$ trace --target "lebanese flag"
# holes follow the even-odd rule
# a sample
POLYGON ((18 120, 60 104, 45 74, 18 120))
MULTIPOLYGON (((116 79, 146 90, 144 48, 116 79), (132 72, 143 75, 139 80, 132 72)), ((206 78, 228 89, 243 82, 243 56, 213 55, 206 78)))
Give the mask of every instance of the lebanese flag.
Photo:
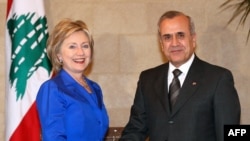
POLYGON ((6 85, 6 141, 41 141, 40 130, 40 125, 35 100, 39 88, 42 83, 50 78, 51 72, 51 65, 46 54, 46 44, 48 36, 47 24, 47 20, 45 16, 43 0, 8 0, 6 27, 6 73, 7 71, 6 85))

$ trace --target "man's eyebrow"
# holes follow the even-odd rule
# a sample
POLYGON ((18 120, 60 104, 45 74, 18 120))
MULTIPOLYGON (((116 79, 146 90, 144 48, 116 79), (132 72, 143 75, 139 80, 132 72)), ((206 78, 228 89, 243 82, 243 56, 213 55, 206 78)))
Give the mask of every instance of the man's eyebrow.
POLYGON ((177 32, 177 34, 185 34, 185 32, 179 31, 181 32, 177 32))
POLYGON ((173 34, 166 33, 168 34, 164 34, 161 36, 168 36, 173 34))
POLYGON ((185 32, 181 31, 178 32, 170 34, 172 33, 168 33, 161 35, 163 36, 170 35, 181 34, 185 34, 185 32))

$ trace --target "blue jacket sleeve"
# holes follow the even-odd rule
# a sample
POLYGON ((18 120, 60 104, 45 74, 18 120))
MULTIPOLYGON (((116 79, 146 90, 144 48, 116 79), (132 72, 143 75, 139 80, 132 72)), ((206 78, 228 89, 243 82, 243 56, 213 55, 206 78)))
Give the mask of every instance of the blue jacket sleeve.
POLYGON ((43 141, 65 141, 67 140, 65 130, 65 126, 63 121, 64 119, 66 101, 63 99, 62 94, 60 96, 60 92, 58 89, 57 85, 52 81, 48 81, 41 86, 39 91, 37 95, 36 102, 38 110, 41 125, 42 131, 42 135, 43 141))

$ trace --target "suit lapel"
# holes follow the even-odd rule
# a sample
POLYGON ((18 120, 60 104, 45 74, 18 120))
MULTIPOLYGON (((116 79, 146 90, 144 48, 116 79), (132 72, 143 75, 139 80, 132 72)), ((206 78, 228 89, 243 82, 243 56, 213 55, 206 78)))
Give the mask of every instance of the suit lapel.
POLYGON ((176 113, 184 106, 188 99, 189 100, 195 93, 195 92, 201 83, 202 76, 203 72, 203 68, 201 64, 201 62, 196 56, 189 70, 185 80, 182 87, 180 91, 180 93, 175 104, 173 108, 172 115, 172 116, 176 113))
POLYGON ((159 97, 160 101, 164 108, 167 113, 170 114, 170 110, 168 96, 168 84, 167 79, 168 81, 168 74, 167 76, 168 72, 169 64, 167 63, 165 64, 164 64, 160 71, 161 74, 160 74, 158 78, 156 78, 156 80, 154 84, 154 88, 157 96, 159 97))

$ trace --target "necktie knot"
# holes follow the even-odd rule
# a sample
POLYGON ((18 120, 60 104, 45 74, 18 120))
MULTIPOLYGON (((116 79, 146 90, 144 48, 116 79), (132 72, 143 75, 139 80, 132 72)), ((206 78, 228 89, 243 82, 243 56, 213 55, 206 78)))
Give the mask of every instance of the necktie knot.
POLYGON ((182 72, 178 69, 175 69, 173 72, 174 77, 178 77, 182 72))

